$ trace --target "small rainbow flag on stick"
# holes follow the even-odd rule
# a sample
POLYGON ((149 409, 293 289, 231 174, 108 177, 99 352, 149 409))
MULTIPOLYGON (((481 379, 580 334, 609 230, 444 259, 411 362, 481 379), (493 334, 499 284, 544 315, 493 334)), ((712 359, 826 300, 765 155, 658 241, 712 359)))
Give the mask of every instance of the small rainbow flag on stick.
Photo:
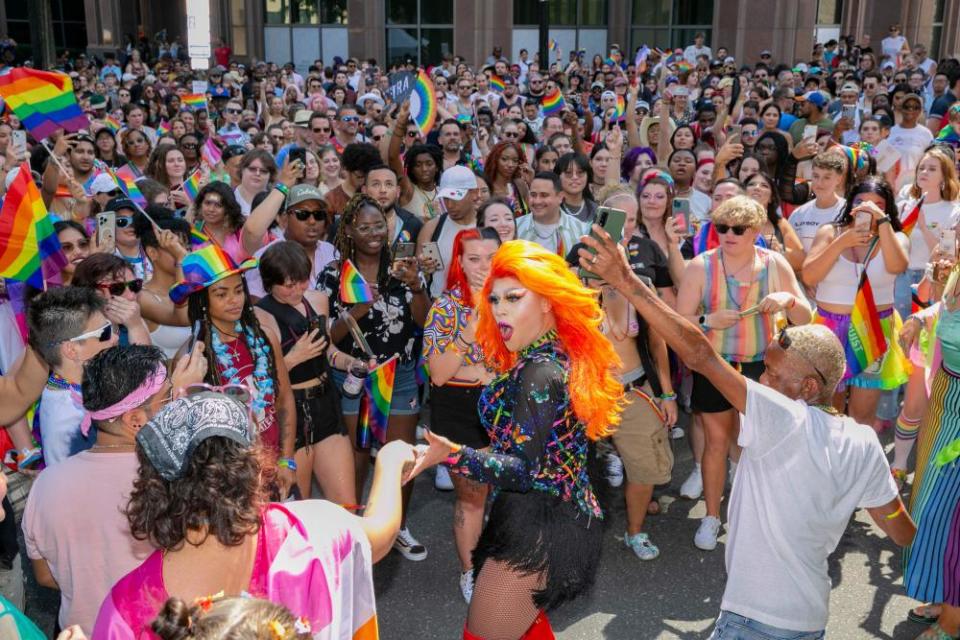
POLYGON ((211 138, 208 138, 201 149, 201 158, 212 170, 221 162, 222 154, 220 150, 211 138))
POLYGON ((364 383, 365 390, 361 399, 358 418, 357 443, 358 448, 365 449, 370 448, 374 436, 381 445, 386 441, 387 425, 390 413, 398 355, 394 355, 391 359, 370 372, 364 383))
POLYGON ((0 75, 0 95, 34 137, 38 140, 49 137, 59 129, 63 129, 68 132, 75 132, 89 127, 89 119, 76 102, 72 80, 66 74, 19 67, 0 75))
POLYGON ((114 175, 121 190, 123 190, 127 197, 140 207, 145 209, 148 203, 136 183, 136 176, 128 163, 117 168, 114 175))
POLYGON ((503 93, 505 86, 505 82, 500 76, 496 74, 492 74, 489 81, 490 87, 495 91, 499 93, 503 93))
POLYGON ((341 269, 339 293, 341 301, 349 304, 366 303, 374 301, 372 289, 358 270, 348 258, 344 263, 341 269))
POLYGON ((51 220, 38 189, 32 179, 29 164, 24 162, 7 191, 0 214, 0 277, 27 283, 38 289, 44 289, 44 281, 57 275, 67 262, 51 220))
POLYGON ((190 199, 191 201, 195 200, 200 189, 200 183, 201 173, 199 169, 198 169, 183 182, 183 190, 190 199))
POLYGON ((626 105, 624 96, 618 94, 617 98, 616 109, 614 116, 616 122, 621 122, 625 121, 626 105))
POLYGON ((122 123, 111 115, 107 115, 103 120, 104 124, 111 132, 115 134, 119 132, 122 127, 122 123))
POLYGON ((881 357, 887 351, 887 342, 883 332, 869 279, 864 268, 852 308, 848 332, 847 363, 853 376, 857 375, 881 357))
POLYGON ((159 124, 157 128, 157 132, 158 136, 164 136, 170 133, 171 129, 171 125, 166 119, 162 119, 159 124))
POLYGON ((432 128, 437 117, 436 96, 434 85, 423 69, 419 69, 411 97, 410 114, 422 135, 426 135, 432 128))
POLYGON ((182 105, 195 111, 207 109, 206 94, 187 94, 182 97, 181 101, 182 105))
POLYGON ((210 237, 203 233, 202 229, 195 226, 191 227, 190 241, 192 249, 196 249, 211 242, 210 237))
POLYGON ((544 97, 541 106, 542 112, 544 116, 556 114, 562 111, 565 106, 565 101, 559 89, 554 89, 554 91, 544 97))
POLYGON ((920 213, 927 194, 923 194, 919 200, 916 203, 910 213, 905 216, 901 219, 902 232, 909 237, 917 223, 918 222, 920 213))
POLYGON ((688 72, 692 70, 692 65, 685 61, 677 62, 677 69, 678 73, 688 72))

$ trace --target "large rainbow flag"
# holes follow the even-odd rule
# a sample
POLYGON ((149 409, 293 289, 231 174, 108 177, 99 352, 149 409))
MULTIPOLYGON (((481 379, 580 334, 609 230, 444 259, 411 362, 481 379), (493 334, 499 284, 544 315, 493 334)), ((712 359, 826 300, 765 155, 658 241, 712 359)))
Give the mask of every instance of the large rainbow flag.
POLYGON ((366 303, 371 302, 375 299, 371 288, 359 271, 349 259, 345 260, 341 269, 340 280, 339 293, 341 301, 349 304, 366 303))
POLYGON ((864 269, 855 298, 851 314, 848 332, 847 361, 852 376, 856 376, 882 356, 887 351, 887 342, 881 325, 872 290, 866 270, 864 269))
POLYGON ((195 111, 200 110, 207 110, 206 94, 185 94, 181 100, 183 106, 195 111))
POLYGON ((411 96, 415 96, 416 100, 411 102, 411 115, 422 135, 426 135, 433 127, 437 117, 436 94, 434 85, 423 69, 419 69, 411 96))
POLYGON ((505 83, 503 79, 498 75, 494 73, 490 76, 489 83, 491 88, 495 91, 499 93, 503 92, 505 87, 505 83))
POLYGON ((51 219, 44 205, 40 192, 33 181, 28 163, 23 163, 7 191, 0 214, 0 277, 25 282, 38 289, 44 289, 44 281, 58 275, 67 262, 62 250, 51 219))
POLYGON ((23 67, 17 67, 0 76, 0 96, 37 140, 50 137, 60 128, 68 132, 75 132, 89 127, 89 119, 76 102, 72 81, 69 76, 61 73, 44 71, 23 67))
POLYGON ((358 448, 365 449, 371 446, 373 436, 381 445, 385 442, 394 386, 395 374, 398 358, 395 354, 392 358, 372 371, 365 380, 365 390, 361 399, 358 418, 357 443, 358 448))
POLYGON ((541 104, 541 108, 543 116, 546 116, 560 113, 565 106, 565 101, 559 89, 554 89, 554 91, 549 94, 545 95, 541 104))
POLYGON ((901 218, 902 231, 905 235, 910 236, 919 219, 919 217, 926 195, 924 194, 915 204, 910 213, 901 218))

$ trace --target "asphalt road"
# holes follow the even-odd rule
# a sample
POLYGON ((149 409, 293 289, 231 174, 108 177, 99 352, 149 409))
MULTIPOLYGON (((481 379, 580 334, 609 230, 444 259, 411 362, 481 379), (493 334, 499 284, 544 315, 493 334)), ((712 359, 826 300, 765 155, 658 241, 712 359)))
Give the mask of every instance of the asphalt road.
MULTIPOLYGON (((647 530, 662 552, 655 561, 643 563, 623 546, 624 511, 617 491, 604 538, 602 562, 594 589, 587 595, 552 614, 551 621, 559 640, 589 640, 702 639, 708 638, 718 612, 725 579, 723 535, 715 552, 702 552, 692 545, 693 534, 704 511, 704 502, 678 499, 678 491, 692 464, 686 440, 673 441, 677 460, 673 483, 662 496, 663 514, 649 518, 647 530)), ((459 639, 467 610, 459 591, 457 562, 451 534, 453 495, 434 490, 432 473, 417 479, 409 522, 411 530, 430 552, 426 560, 414 564, 393 552, 377 565, 375 578, 382 640, 459 639)), ((913 602, 903 595, 899 550, 873 526, 865 512, 856 514, 829 564, 833 584, 828 637, 846 640, 873 638, 911 640, 923 629, 905 619, 913 602)), ((26 613, 51 634, 57 605, 56 593, 36 585, 28 575, 26 613)))

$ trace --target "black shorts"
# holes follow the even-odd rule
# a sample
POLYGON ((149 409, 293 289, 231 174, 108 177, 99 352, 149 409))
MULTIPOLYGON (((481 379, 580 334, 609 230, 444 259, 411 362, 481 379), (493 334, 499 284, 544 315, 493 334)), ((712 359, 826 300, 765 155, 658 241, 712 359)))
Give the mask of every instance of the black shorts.
POLYGON ((456 443, 476 449, 488 447, 490 443, 489 437, 480 420, 478 405, 483 386, 457 386, 449 385, 435 386, 430 387, 431 428, 434 432, 447 438, 456 443))
POLYGON ((333 435, 346 435, 348 431, 342 418, 340 398, 336 388, 330 381, 328 376, 325 382, 309 389, 293 389, 297 418, 296 441, 295 448, 300 449, 319 442, 333 435))
MULTIPOLYGON (((694 371, 692 375, 693 382, 691 396, 691 405, 693 410, 702 413, 718 413, 734 408, 706 377, 694 371)), ((747 363, 729 363, 746 377, 758 381, 765 369, 764 363, 760 361, 747 363)))

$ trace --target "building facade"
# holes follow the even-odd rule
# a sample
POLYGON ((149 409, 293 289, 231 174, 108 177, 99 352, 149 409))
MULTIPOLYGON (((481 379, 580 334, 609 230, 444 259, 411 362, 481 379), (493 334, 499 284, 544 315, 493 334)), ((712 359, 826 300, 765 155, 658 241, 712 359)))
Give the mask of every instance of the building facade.
MULTIPOLYGON (((909 42, 927 44, 931 57, 960 54, 960 0, 548 0, 549 37, 556 41, 565 60, 568 52, 581 49, 589 55, 604 53, 613 42, 630 51, 642 44, 664 48, 692 44, 694 32, 704 32, 711 47, 725 46, 739 61, 754 62, 762 49, 770 49, 778 60, 801 60, 810 55, 813 44, 844 34, 870 35, 876 49, 892 23, 900 23, 909 42)), ((460 54, 472 63, 483 62, 496 45, 512 60, 522 48, 537 51, 540 0, 210 0, 212 38, 226 40, 239 60, 293 61, 301 71, 318 58, 326 62, 346 55, 389 62, 410 57, 422 63, 436 63, 444 53, 460 54)), ((42 5, 41 16, 53 24, 49 33, 58 51, 64 48, 100 51, 123 47, 128 36, 164 31, 185 41, 186 0, 34 0, 1 0, 0 5, 0 33, 26 43, 36 31, 35 6, 42 5)))

